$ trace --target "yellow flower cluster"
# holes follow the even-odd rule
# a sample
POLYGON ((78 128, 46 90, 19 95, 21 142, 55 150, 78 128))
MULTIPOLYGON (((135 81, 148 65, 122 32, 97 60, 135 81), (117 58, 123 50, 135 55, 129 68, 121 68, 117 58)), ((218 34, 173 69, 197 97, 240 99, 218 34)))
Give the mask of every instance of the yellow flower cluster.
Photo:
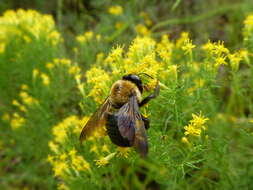
POLYGON ((45 86, 49 86, 50 82, 50 78, 49 77, 46 73, 41 72, 37 69, 33 69, 33 78, 34 80, 39 76, 42 81, 42 84, 45 86))
POLYGON ((25 122, 25 118, 21 116, 17 113, 15 113, 17 112, 13 113, 13 115, 11 119, 10 124, 12 128, 12 129, 16 129, 22 126, 22 124, 23 126, 25 122))
POLYGON ((144 25, 143 24, 139 24, 135 26, 135 29, 138 35, 143 36, 148 36, 150 33, 149 29, 144 25))
POLYGON ((110 82, 110 78, 108 73, 102 69, 101 68, 93 67, 86 73, 87 83, 92 85, 93 87, 88 95, 89 96, 93 97, 96 102, 100 104, 102 103, 108 93, 106 87, 108 87, 110 82))
POLYGON ((80 123, 80 121, 77 116, 69 116, 61 122, 53 127, 52 132, 55 138, 54 139, 55 142, 63 144, 67 136, 67 133, 70 127, 75 133, 77 133, 81 130, 78 130, 81 128, 80 123), (77 128, 79 129, 76 129, 77 128))
POLYGON ((161 43, 156 43, 152 38, 148 37, 138 37, 134 39, 127 52, 124 52, 123 48, 119 46, 115 48, 113 48, 109 54, 105 59, 103 66, 108 69, 104 70, 101 65, 91 68, 86 74, 87 82, 91 87, 89 96, 93 97, 96 102, 101 104, 109 92, 109 89, 112 83, 122 77, 122 75, 132 73, 134 74, 145 73, 153 77, 155 80, 147 79, 147 85, 152 89, 156 84, 157 78, 159 74, 159 79, 164 78, 169 75, 173 79, 177 78, 177 66, 169 63, 170 58, 166 58, 166 52, 169 52, 168 56, 171 56, 173 44, 169 41, 167 36, 163 36, 161 43), (163 55, 164 61, 160 62, 160 55, 163 55))
POLYGON ((123 12, 123 8, 119 5, 115 5, 108 8, 108 13, 110 13, 112 15, 121 15, 123 12))
POLYGON ((157 44, 157 46, 156 50, 158 54, 163 61, 168 64, 171 62, 172 52, 173 54, 174 43, 173 43, 169 40, 169 36, 167 35, 163 35, 160 43, 157 44))
POLYGON ((253 50, 253 44, 252 46, 253 38, 253 14, 249 14, 251 15, 248 15, 244 21, 244 27, 243 31, 244 35, 244 41, 247 47, 248 46, 252 52, 253 50))
POLYGON ((51 15, 43 15, 34 10, 27 10, 19 9, 16 11, 10 10, 6 11, 2 17, 0 17, 0 25, 1 27, 0 40, 8 41, 9 36, 14 35, 18 35, 20 39, 24 39, 25 42, 29 43, 33 40, 37 40, 41 38, 44 39, 48 40, 52 45, 56 45, 63 40, 62 39, 60 35, 60 34, 56 29, 54 21, 51 15))
POLYGON ((101 35, 99 34, 95 35, 92 31, 88 31, 82 34, 77 36, 76 38, 77 42, 80 42, 78 43, 83 44, 92 40, 93 39, 98 40, 96 41, 100 41, 101 37, 101 35))
POLYGON ((214 57, 215 62, 214 67, 217 68, 221 65, 227 65, 227 58, 229 54, 229 50, 224 46, 224 42, 219 41, 216 43, 217 42, 211 43, 209 40, 208 43, 204 44, 202 47, 203 51, 204 49, 210 57, 214 57))
MULTIPOLYGON (((24 85, 21 85, 21 90, 19 94, 19 100, 15 99, 12 101, 12 105, 16 107, 17 107, 20 112, 27 112, 27 108, 32 106, 38 104, 38 100, 37 100, 28 93, 28 87, 26 84, 22 84, 24 85)), ((5 115, 5 118, 2 118, 7 121, 10 120, 10 124, 13 129, 19 128, 19 127, 23 125, 25 121, 24 117, 19 114, 20 113, 14 112, 11 118, 10 119, 9 115, 5 115)))
POLYGON ((189 124, 188 125, 184 127, 185 131, 185 133, 184 131, 185 136, 200 136, 202 130, 206 130, 206 128, 205 123, 210 119, 206 118, 200 114, 198 115, 192 114, 193 119, 189 121, 189 124))
POLYGON ((87 122, 88 118, 89 117, 84 117, 84 118, 80 120, 77 116, 73 115, 68 117, 61 122, 54 126, 53 125, 52 132, 54 137, 53 141, 49 141, 48 145, 50 149, 53 153, 53 155, 49 155, 47 159, 51 164, 52 165, 55 176, 64 177, 64 176, 69 169, 73 169, 77 172, 84 171, 89 171, 90 169, 90 164, 81 156, 77 154, 77 150, 73 147, 70 151, 65 149, 63 153, 63 150, 59 147, 64 147, 69 137, 68 134, 75 134, 76 138, 78 139, 82 127, 84 122, 87 122))

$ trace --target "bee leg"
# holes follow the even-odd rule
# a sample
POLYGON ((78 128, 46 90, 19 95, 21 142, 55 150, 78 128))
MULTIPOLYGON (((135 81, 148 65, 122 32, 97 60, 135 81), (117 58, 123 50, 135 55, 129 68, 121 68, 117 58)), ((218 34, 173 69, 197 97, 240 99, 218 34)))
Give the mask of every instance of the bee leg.
POLYGON ((151 94, 145 98, 139 103, 139 107, 141 107, 148 103, 151 99, 156 98, 159 94, 160 90, 160 86, 161 85, 157 84, 153 94, 151 94))
POLYGON ((144 125, 146 130, 149 129, 150 125, 150 120, 142 115, 141 116, 144 123, 144 125))

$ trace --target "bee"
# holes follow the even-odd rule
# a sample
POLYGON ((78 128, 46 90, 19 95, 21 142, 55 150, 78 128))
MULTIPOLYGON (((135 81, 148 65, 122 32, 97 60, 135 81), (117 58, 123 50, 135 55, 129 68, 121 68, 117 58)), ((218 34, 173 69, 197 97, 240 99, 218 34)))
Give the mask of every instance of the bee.
MULTIPOLYGON (((140 153, 144 157, 148 154, 148 146, 146 130, 149 128, 150 123, 149 119, 143 116, 140 112, 140 108, 146 104, 152 99, 159 96, 160 86, 158 81, 153 93, 146 97, 142 101, 142 94, 144 89, 146 89, 139 75, 131 74, 127 74, 129 75, 124 75, 121 79, 117 81, 112 85, 109 96, 105 100, 104 102, 91 117, 83 128, 80 137, 80 143, 93 133, 96 129, 100 127, 105 126, 108 135, 112 142, 117 145, 123 147, 134 147, 136 151, 140 153)), ((152 77, 144 73, 141 73, 148 76, 152 78, 152 77)))

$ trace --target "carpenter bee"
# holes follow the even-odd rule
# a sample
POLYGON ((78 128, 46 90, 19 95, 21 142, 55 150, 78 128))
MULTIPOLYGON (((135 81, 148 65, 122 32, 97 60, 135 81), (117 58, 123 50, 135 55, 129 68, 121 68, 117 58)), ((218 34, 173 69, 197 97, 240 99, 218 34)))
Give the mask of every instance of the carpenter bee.
MULTIPOLYGON (((145 87, 139 75, 131 74, 127 75, 123 76, 121 80, 116 81, 112 86, 110 91, 110 95, 106 98, 104 102, 97 111, 93 114, 84 127, 80 135, 80 140, 81 142, 85 139, 92 134, 95 129, 100 127, 105 126, 108 135, 113 143, 119 146, 124 147, 134 147, 144 158, 148 151, 148 147, 146 131, 149 127, 150 122, 148 118, 144 117, 140 112, 140 108, 151 100, 159 95, 160 87, 159 82, 157 82, 154 92, 142 100, 141 96, 145 87)), ((148 76, 152 78, 152 77, 144 73, 141 73, 148 76)))

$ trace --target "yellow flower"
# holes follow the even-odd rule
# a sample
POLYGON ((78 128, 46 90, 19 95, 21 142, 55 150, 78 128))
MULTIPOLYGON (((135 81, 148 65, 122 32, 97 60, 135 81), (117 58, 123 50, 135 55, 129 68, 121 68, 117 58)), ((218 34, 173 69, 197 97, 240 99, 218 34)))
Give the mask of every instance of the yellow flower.
POLYGON ((10 122, 10 124, 12 128, 12 129, 16 129, 21 127, 25 122, 25 119, 18 114, 19 113, 15 113, 14 112, 13 117, 10 122))
POLYGON ((126 158, 128 158, 130 150, 130 148, 124 147, 117 147, 119 157, 120 156, 126 158))
POLYGON ((181 141, 186 144, 190 144, 189 140, 185 137, 182 137, 181 141))
POLYGON ((143 36, 147 36, 151 33, 150 32, 147 27, 141 24, 137 24, 139 25, 136 25, 135 29, 138 34, 143 36))
POLYGON ((35 79, 39 74, 40 73, 38 69, 33 69, 33 79, 35 79))
POLYGON ((181 48, 188 39, 189 41, 189 33, 187 32, 183 32, 180 34, 180 38, 176 41, 176 47, 180 48, 180 46, 181 48))
POLYGON ((46 86, 48 86, 50 83, 50 79, 48 75, 44 73, 40 73, 42 74, 40 75, 42 80, 42 84, 46 86))
POLYGON ((27 112, 27 110, 25 106, 21 105, 22 106, 19 106, 20 111, 25 112, 27 112))
POLYGON ((52 164, 53 164, 54 160, 54 157, 52 155, 48 155, 47 157, 47 161, 52 164))
POLYGON ((58 151, 58 145, 56 145, 53 141, 49 141, 48 145, 51 151, 55 152, 56 154, 58 151))
POLYGON ((104 144, 102 147, 102 152, 105 152, 110 153, 110 151, 108 147, 108 145, 104 144))
POLYGON ((79 43, 83 43, 86 42, 86 39, 84 35, 78 35, 76 38, 76 39, 79 43))
POLYGON ((23 38, 24 39, 26 43, 30 43, 32 41, 30 37, 26 35, 24 35, 23 38))
POLYGON ((193 114, 192 115, 193 119, 189 121, 191 122, 190 123, 195 125, 195 127, 201 128, 205 129, 204 125, 209 119, 204 117, 204 116, 201 115, 201 112, 199 115, 193 114))
POLYGON ((101 40, 101 35, 99 34, 96 35, 96 40, 99 41, 101 40))
POLYGON ((227 65, 226 58, 226 56, 220 56, 222 57, 217 57, 215 60, 215 67, 219 67, 221 65, 227 65))
POLYGON ((67 166, 66 162, 60 161, 58 161, 54 163, 53 168, 54 174, 55 176, 59 176, 59 177, 64 175, 65 172, 68 168, 68 164, 67 166))
POLYGON ((54 64, 52 63, 47 63, 46 66, 50 71, 54 66, 54 64))
POLYGON ((87 31, 89 32, 85 32, 84 35, 85 36, 87 40, 91 40, 93 36, 93 32, 91 31, 87 31))
POLYGON ((75 148, 73 148, 69 153, 70 156, 73 157, 75 156, 77 152, 75 148))
POLYGON ((184 46, 183 44, 182 48, 185 52, 185 54, 191 54, 192 53, 192 49, 196 47, 197 46, 192 44, 192 40, 188 39, 184 42, 184 46))
POLYGON ((72 159, 72 163, 76 170, 81 171, 90 170, 90 165, 83 157, 79 156, 72 156, 71 159, 72 159))
POLYGON ((28 90, 28 86, 26 84, 22 84, 21 86, 21 90, 28 90))
POLYGON ((4 43, 0 43, 0 54, 5 52, 5 44, 4 43))
POLYGON ((12 102, 12 105, 16 106, 20 106, 20 104, 15 98, 12 102))
POLYGON ((66 161, 67 156, 67 155, 68 154, 64 153, 60 155, 60 160, 64 161, 65 159, 66 161))
POLYGON ((69 188, 63 183, 61 183, 57 185, 57 190, 69 190, 69 188))
POLYGON ((197 128, 193 125, 192 124, 188 124, 190 125, 184 127, 185 131, 186 132, 183 134, 187 135, 196 136, 200 136, 201 132, 201 129, 197 128))
POLYGON ((239 67, 240 62, 243 58, 240 53, 241 52, 237 52, 233 54, 229 54, 228 56, 230 61, 230 63, 232 70, 236 71, 240 68, 239 67))
POLYGON ((70 74, 76 75, 80 73, 81 71, 80 67, 78 65, 74 65, 70 67, 68 71, 70 74))
POLYGON ((98 149, 97 145, 93 144, 95 145, 92 145, 91 149, 90 147, 90 152, 93 152, 98 154, 98 149))
POLYGON ((113 5, 115 6, 111 6, 108 10, 109 13, 113 15, 121 15, 123 12, 123 8, 119 5, 113 5))
POLYGON ((100 158, 99 160, 95 160, 96 165, 99 167, 109 164, 109 161, 115 156, 116 152, 112 153, 105 157, 100 158))
POLYGON ((192 115, 193 119, 190 120, 188 125, 184 127, 185 131, 184 135, 185 133, 186 137, 187 135, 194 136, 200 136, 202 130, 206 130, 205 124, 209 119, 204 117, 204 116, 201 115, 201 112, 199 115, 193 114, 192 115))

